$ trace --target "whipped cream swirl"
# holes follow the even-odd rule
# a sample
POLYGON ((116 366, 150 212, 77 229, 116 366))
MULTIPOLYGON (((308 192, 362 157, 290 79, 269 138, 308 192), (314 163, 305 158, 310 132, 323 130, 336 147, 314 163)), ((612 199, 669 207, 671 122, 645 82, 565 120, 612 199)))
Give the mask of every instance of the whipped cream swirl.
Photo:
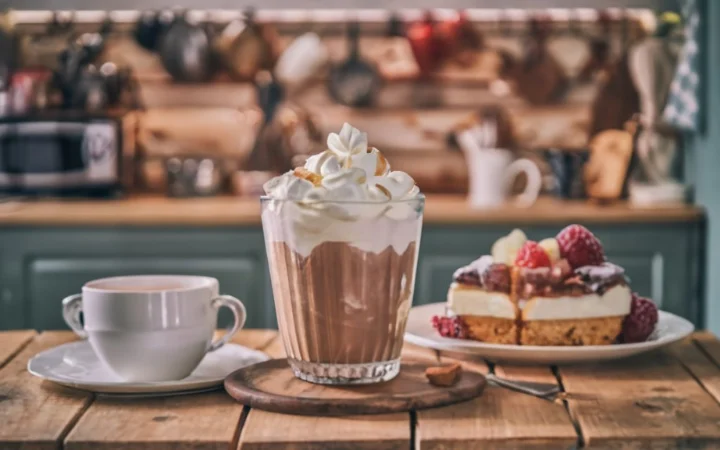
POLYGON ((348 205, 342 208, 337 205, 319 205, 324 202, 343 203, 385 203, 395 200, 402 200, 420 197, 420 192, 413 179, 406 172, 392 171, 388 162, 379 150, 368 146, 367 134, 345 123, 339 133, 331 133, 327 140, 328 149, 307 159, 304 167, 295 169, 271 180, 264 185, 265 194, 274 199, 292 200, 303 206, 326 213, 339 219, 350 219, 357 215, 365 216, 374 213, 381 214, 385 208, 372 205, 365 207, 358 205, 348 205))
POLYGON ((327 142, 327 150, 308 158, 305 164, 267 182, 263 187, 270 200, 263 212, 263 228, 268 240, 285 242, 301 255, 309 255, 315 247, 323 242, 345 242, 364 251, 380 252, 391 246, 400 255, 411 243, 420 240, 422 197, 413 179, 406 172, 392 171, 386 159, 379 150, 368 146, 367 135, 346 123, 339 133, 330 133, 327 142))

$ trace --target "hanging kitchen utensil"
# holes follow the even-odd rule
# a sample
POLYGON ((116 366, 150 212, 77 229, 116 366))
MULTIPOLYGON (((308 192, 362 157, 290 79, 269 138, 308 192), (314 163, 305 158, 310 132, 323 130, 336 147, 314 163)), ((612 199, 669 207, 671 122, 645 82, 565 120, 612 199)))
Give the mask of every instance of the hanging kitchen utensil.
POLYGON ((109 105, 105 79, 94 65, 89 65, 82 68, 75 83, 71 92, 72 96, 69 105, 72 109, 81 110, 88 112, 98 112, 103 110, 109 105))
POLYGON ((638 134, 636 145, 639 165, 634 171, 634 178, 638 181, 660 184, 672 180, 675 175, 672 170, 677 163, 677 141, 674 130, 667 130, 662 121, 662 111, 666 103, 669 90, 675 71, 678 55, 668 39, 670 29, 667 24, 660 24, 661 31, 654 36, 647 37, 632 46, 628 51, 628 64, 631 76, 640 98, 640 122, 642 126, 638 134))
POLYGON ((232 78, 245 81, 253 80, 259 70, 272 68, 276 60, 277 36, 273 26, 266 24, 262 24, 256 21, 253 9, 247 9, 244 18, 230 22, 214 42, 214 47, 222 59, 224 65, 232 78))
POLYGON ((186 11, 182 13, 177 14, 166 33, 162 36, 159 47, 159 52, 163 66, 176 82, 201 82, 209 80, 215 72, 215 61, 207 28, 191 21, 186 11))
POLYGON ((546 104, 556 102, 566 89, 568 81, 562 67, 552 55, 547 51, 546 43, 550 30, 550 23, 548 19, 543 17, 534 17, 529 24, 529 31, 526 41, 527 53, 515 72, 515 88, 519 94, 532 104, 546 104))
MULTIPOLYGON (((62 93, 64 106, 73 108, 77 108, 79 104, 85 104, 85 91, 88 90, 87 86, 94 86, 97 82, 96 78, 102 78, 94 69, 83 75, 83 82, 80 82, 81 74, 86 66, 94 62, 102 52, 107 38, 112 29, 112 23, 108 16, 102 23, 100 29, 96 32, 83 33, 71 41, 66 49, 59 55, 57 68, 54 74, 54 83, 62 93), (82 83, 82 92, 76 92, 82 83)), ((106 104, 106 99, 96 102, 106 104)))
POLYGON ((411 25, 406 33, 412 49, 413 53, 422 73, 426 75, 434 71, 438 66, 442 60, 443 52, 442 41, 436 29, 436 23, 431 12, 427 11, 422 20, 411 25))
POLYGON ((76 44, 83 49, 81 64, 79 65, 94 63, 96 59, 103 51, 109 35, 112 31, 113 27, 113 23, 108 14, 97 32, 89 33, 82 33, 76 40, 76 44))
POLYGON ((498 15, 497 24, 498 33, 493 42, 493 49, 498 55, 502 62, 500 76, 505 79, 512 79, 516 70, 518 65, 517 56, 510 45, 516 41, 513 39, 514 35, 513 24, 512 19, 506 9, 500 9, 498 15))
POLYGON ((349 57, 344 61, 330 68, 328 83, 329 92, 335 100, 344 105, 357 107, 370 106, 380 85, 380 78, 374 66, 361 58, 359 50, 359 38, 360 31, 358 22, 353 21, 348 24, 347 35, 349 46, 349 57))
MULTIPOLYGON (((104 81, 108 106, 119 106, 121 102, 124 93, 134 94, 132 91, 132 84, 131 69, 126 67, 120 68, 115 64, 111 62, 106 62, 100 66, 99 71, 104 81)), ((130 103, 135 103, 135 99, 130 99, 130 103)))
POLYGON ((611 59, 611 18, 607 11, 600 11, 598 14, 597 24, 599 29, 599 34, 591 39, 589 44, 590 48, 590 57, 581 71, 578 77, 581 81, 590 81, 596 73, 605 72, 610 68, 612 62, 611 59))
POLYGON ((151 10, 142 12, 139 17, 134 29, 133 34, 136 41, 140 46, 150 51, 156 51, 163 35, 168 30, 174 19, 174 12, 170 10, 156 11, 151 10))
POLYGON ((437 33, 441 48, 446 50, 446 56, 463 66, 471 66, 478 56, 478 52, 484 48, 484 37, 481 33, 468 18, 466 11, 457 11, 454 16, 444 21, 437 26, 437 33))
POLYGON ((20 59, 19 65, 23 67, 42 67, 52 69, 56 68, 58 54, 67 47, 67 43, 74 25, 74 12, 63 12, 58 11, 53 12, 51 20, 48 22, 44 32, 31 34, 29 33, 19 35, 18 55, 20 59))
POLYGON ((376 62, 378 71, 384 80, 415 79, 420 73, 420 69, 414 56, 412 48, 405 32, 405 28, 401 18, 394 12, 390 14, 388 22, 388 28, 382 48, 373 59, 376 62))
POLYGON ((329 60, 329 54, 328 49, 318 33, 317 29, 317 23, 311 16, 311 12, 307 19, 306 31, 291 42, 279 56, 273 70, 276 78, 288 89, 288 96, 296 96, 314 77, 319 76, 321 71, 325 70, 329 60))
POLYGON ((546 45, 547 50, 558 62, 561 66, 568 79, 576 79, 591 58, 591 53, 587 38, 583 35, 578 24, 577 10, 570 10, 568 14, 567 28, 558 30, 549 36, 546 45))
POLYGON ((278 128, 273 126, 275 116, 284 97, 284 91, 282 87, 269 71, 260 71, 256 77, 256 83, 258 105, 263 109, 263 123, 257 137, 255 144, 246 161, 244 169, 254 171, 266 171, 276 173, 282 173, 291 169, 290 156, 284 154, 282 147, 282 136, 278 128))
POLYGON ((612 62, 597 93, 591 109, 591 121, 589 132, 591 138, 601 131, 609 129, 623 129, 627 121, 640 111, 640 99, 631 75, 628 61, 629 33, 627 29, 629 23, 626 16, 623 20, 623 47, 621 55, 616 61, 612 62))
POLYGON ((328 61, 328 52, 327 48, 320 37, 315 32, 307 32, 296 38, 283 52, 278 59, 274 69, 274 72, 277 79, 288 87, 295 87, 303 85, 319 73, 322 68, 325 67, 328 61))
POLYGON ((263 191, 262 187, 264 183, 280 173, 286 172, 292 168, 291 154, 284 148, 282 129, 274 123, 275 116, 284 97, 284 92, 282 87, 273 76, 270 71, 258 71, 255 81, 258 105, 263 109, 263 122, 251 151, 245 160, 241 170, 233 176, 233 184, 237 186, 236 190, 243 195, 261 195, 263 191))

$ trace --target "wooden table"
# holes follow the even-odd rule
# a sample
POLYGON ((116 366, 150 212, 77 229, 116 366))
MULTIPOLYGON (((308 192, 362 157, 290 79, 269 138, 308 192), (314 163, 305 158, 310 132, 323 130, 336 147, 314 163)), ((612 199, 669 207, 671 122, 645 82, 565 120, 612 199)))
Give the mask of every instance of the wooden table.
MULTIPOLYGON (((26 370, 27 361, 38 352, 75 339, 69 332, 0 331, 0 449, 123 449, 314 449, 337 448, 366 449, 529 449, 533 448, 720 449, 720 341, 708 333, 699 333, 667 350, 622 362, 559 368, 494 366, 495 373, 508 378, 560 383, 568 399, 556 403, 490 386, 481 398, 462 404, 407 414, 336 418, 289 416, 244 408, 222 392, 152 399, 114 399, 56 386, 31 376, 26 370)), ((249 330, 241 332, 233 341, 280 357, 284 354, 275 330, 249 330)), ((407 345, 404 358, 433 362, 452 360, 454 356, 407 345)), ((483 361, 463 362, 468 370, 489 370, 483 361)))

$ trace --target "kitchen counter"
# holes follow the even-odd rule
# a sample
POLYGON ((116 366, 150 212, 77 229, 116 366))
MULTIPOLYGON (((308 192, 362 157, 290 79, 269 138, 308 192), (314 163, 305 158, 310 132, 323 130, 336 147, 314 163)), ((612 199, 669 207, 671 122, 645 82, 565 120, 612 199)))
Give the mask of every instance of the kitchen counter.
MULTIPOLYGON (((173 199, 157 196, 139 196, 116 200, 43 200, 22 202, 0 203, 0 226, 27 225, 50 226, 111 226, 118 225, 141 226, 204 226, 259 225, 260 204, 256 198, 221 197, 198 199, 173 199)), ((581 201, 564 201, 552 198, 542 198, 532 207, 524 209, 509 205, 490 210, 471 210, 464 197, 453 195, 429 195, 427 199, 424 222, 428 224, 448 225, 497 224, 559 224, 571 222, 612 224, 617 223, 677 223, 702 221, 704 210, 700 207, 692 205, 655 208, 635 208, 624 202, 607 205, 599 205, 581 201)))

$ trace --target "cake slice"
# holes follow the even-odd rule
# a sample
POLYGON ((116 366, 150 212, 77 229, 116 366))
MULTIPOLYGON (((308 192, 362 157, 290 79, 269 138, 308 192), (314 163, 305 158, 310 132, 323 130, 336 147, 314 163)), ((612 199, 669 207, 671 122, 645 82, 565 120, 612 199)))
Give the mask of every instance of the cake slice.
POLYGON ((492 343, 549 346, 607 345, 625 341, 634 342, 648 337, 657 322, 657 309, 651 301, 633 294, 623 269, 607 261, 601 244, 590 231, 579 225, 572 225, 562 230, 556 237, 537 242, 528 240, 521 231, 515 230, 507 236, 501 238, 492 246, 492 255, 487 255, 456 271, 447 296, 448 317, 433 317, 433 324, 443 336, 477 340, 492 343))
POLYGON ((517 323, 518 311, 510 296, 511 281, 509 267, 502 263, 494 263, 492 256, 486 255, 467 266, 458 269, 455 273, 447 297, 447 306, 450 314, 458 317, 464 325, 467 338, 485 342, 511 344, 516 343, 518 334, 517 323))

